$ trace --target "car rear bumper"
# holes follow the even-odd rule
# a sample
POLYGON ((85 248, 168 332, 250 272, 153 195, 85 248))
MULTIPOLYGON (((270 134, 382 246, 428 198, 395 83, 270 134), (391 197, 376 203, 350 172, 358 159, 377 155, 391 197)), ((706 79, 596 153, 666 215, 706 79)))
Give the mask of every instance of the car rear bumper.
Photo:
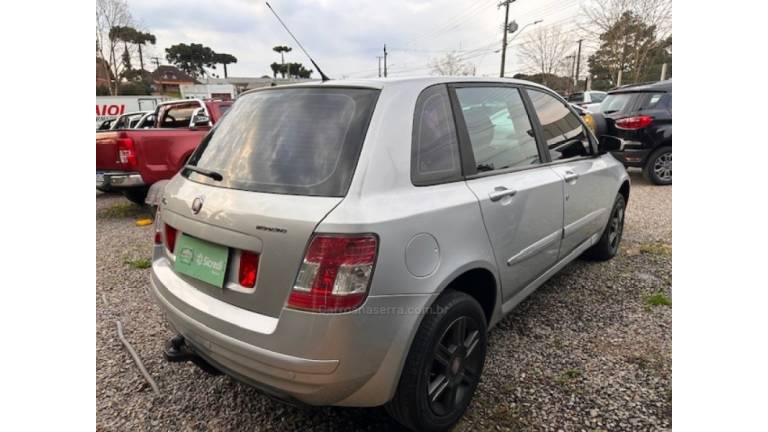
POLYGON ((130 172, 114 171, 104 172, 96 171, 96 187, 106 189, 115 189, 137 187, 144 186, 145 184, 140 174, 136 172, 130 172))
POLYGON ((358 311, 338 314, 323 314, 284 309, 278 318, 266 316, 223 302, 196 289, 173 271, 171 262, 161 253, 156 253, 151 274, 151 291, 171 325, 181 334, 199 355, 225 373, 280 398, 311 405, 376 406, 386 403, 393 395, 399 379, 400 371, 423 310, 433 301, 434 295, 371 296, 358 311))

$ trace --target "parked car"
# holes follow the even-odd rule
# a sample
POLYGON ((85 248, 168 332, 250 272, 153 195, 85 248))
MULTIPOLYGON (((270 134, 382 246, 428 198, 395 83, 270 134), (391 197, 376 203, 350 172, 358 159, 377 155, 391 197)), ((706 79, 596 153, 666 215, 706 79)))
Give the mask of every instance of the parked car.
POLYGON ((101 190, 120 191, 131 201, 143 204, 150 186, 158 181, 171 178, 183 165, 204 136, 231 105, 232 101, 203 101, 191 99, 161 103, 152 114, 145 115, 137 122, 141 122, 153 114, 155 119, 154 127, 147 129, 131 129, 100 131, 96 132, 96 187, 101 190))
POLYGON ((668 80, 656 83, 625 87, 609 92, 600 109, 606 120, 605 134, 618 138, 622 141, 622 150, 613 153, 615 157, 627 167, 640 167, 651 182, 658 185, 668 185, 672 183, 672 80, 668 80))
POLYGON ((571 103, 579 106, 591 112, 597 111, 600 105, 607 95, 607 92, 589 90, 591 91, 578 92, 572 94, 566 99, 571 103))
POLYGON ((335 81, 259 89, 242 94, 227 116, 208 134, 185 166, 167 185, 156 218, 150 292, 178 334, 167 343, 165 357, 172 361, 193 361, 206 370, 223 372, 279 398, 301 404, 369 407, 383 405, 396 420, 414 430, 444 430, 457 422, 471 401, 483 369, 487 347, 487 330, 563 267, 581 255, 604 261, 618 254, 630 184, 624 167, 609 154, 619 141, 607 138, 600 143, 563 99, 543 86, 519 80, 437 77, 390 80, 335 81))

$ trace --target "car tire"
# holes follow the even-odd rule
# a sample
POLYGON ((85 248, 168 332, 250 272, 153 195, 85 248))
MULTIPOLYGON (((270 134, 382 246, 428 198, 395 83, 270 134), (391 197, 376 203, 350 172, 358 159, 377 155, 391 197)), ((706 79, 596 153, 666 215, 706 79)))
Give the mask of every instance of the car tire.
POLYGON ((447 430, 459 420, 470 403, 480 378, 485 359, 487 339, 487 324, 483 310, 476 300, 463 292, 447 291, 438 298, 426 314, 418 330, 408 354, 394 398, 385 407, 390 416, 407 428, 418 431, 438 431, 447 430))
POLYGON ((626 201, 623 195, 619 193, 616 198, 606 227, 598 242, 586 251, 583 256, 588 259, 598 261, 605 261, 610 259, 617 255, 618 253, 623 232, 626 209, 626 201))
POLYGON ((135 188, 126 189, 122 191, 123 195, 130 201, 141 206, 145 205, 145 201, 148 191, 148 187, 139 187, 135 188))
POLYGON ((672 185, 672 147, 662 147, 652 152, 650 156, 649 156, 643 171, 646 178, 654 184, 659 185, 672 185))

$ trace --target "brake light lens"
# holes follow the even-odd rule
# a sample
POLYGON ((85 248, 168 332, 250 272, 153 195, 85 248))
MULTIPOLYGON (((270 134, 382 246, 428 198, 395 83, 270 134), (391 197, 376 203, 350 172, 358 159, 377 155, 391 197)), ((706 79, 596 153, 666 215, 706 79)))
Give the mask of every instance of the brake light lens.
POLYGON ((177 236, 177 230, 171 226, 165 223, 165 242, 166 246, 171 253, 175 252, 174 251, 176 238, 177 236))
POLYGON ((239 284, 244 287, 250 288, 254 287, 258 273, 259 259, 259 254, 248 251, 241 251, 238 276, 239 284))
POLYGON ((617 128, 628 130, 634 130, 641 129, 651 124, 653 120, 653 117, 644 115, 639 116, 634 116, 616 120, 615 124, 617 128))
POLYGON ((352 310, 360 306, 366 298, 377 254, 377 237, 371 234, 353 236, 345 235, 317 235, 313 238, 305 255, 298 275, 288 300, 288 306, 292 308, 317 312, 342 312, 352 310))
POLYGON ((117 141, 118 154, 121 165, 122 164, 128 169, 135 169, 137 166, 137 162, 133 139, 129 138, 118 138, 117 141))

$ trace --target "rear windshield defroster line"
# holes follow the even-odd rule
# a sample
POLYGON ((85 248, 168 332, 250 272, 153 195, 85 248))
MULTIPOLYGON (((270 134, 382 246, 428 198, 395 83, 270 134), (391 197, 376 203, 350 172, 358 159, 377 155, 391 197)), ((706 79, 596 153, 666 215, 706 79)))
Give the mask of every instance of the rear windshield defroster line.
POLYGON ((348 190, 379 92, 375 89, 332 87, 318 88, 290 88, 259 91, 241 96, 227 114, 205 138, 189 160, 189 164, 222 174, 222 181, 215 181, 188 169, 183 174, 191 180, 219 187, 260 192, 318 196, 344 196, 348 190))

